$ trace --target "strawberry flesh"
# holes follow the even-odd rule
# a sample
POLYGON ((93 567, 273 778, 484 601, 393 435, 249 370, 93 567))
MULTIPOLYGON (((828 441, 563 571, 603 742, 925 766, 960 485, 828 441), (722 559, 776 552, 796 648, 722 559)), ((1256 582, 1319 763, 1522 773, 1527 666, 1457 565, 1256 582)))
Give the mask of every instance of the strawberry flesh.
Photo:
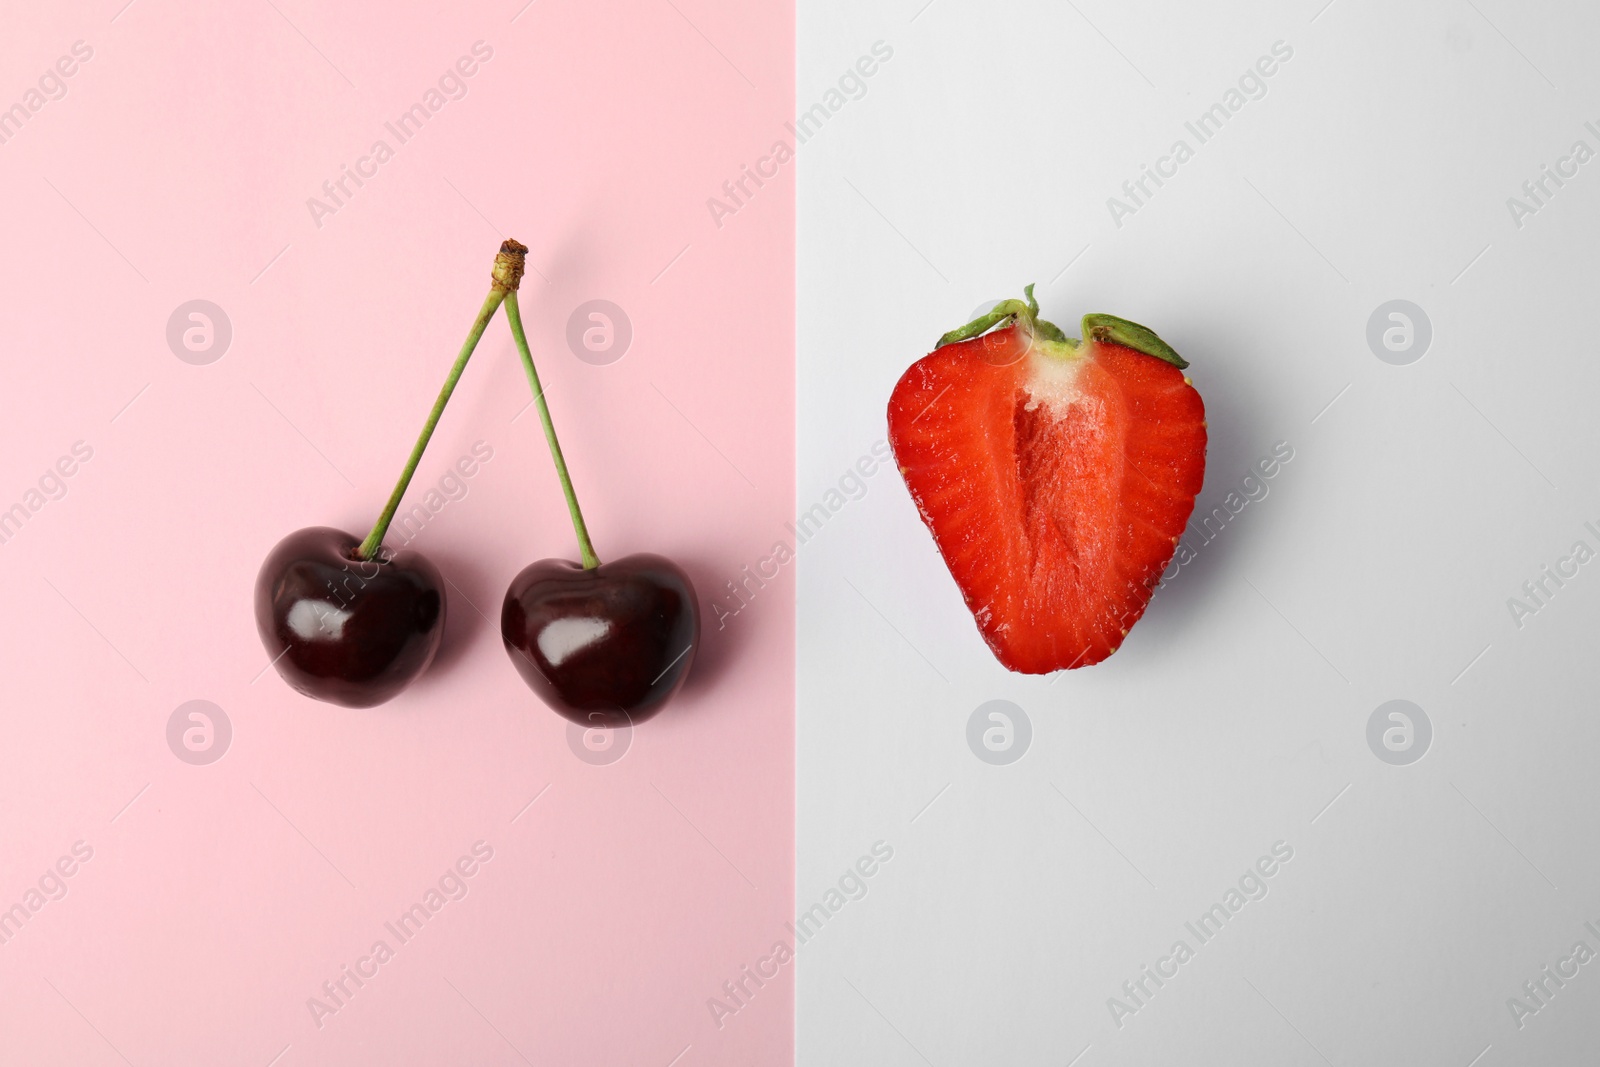
POLYGON ((1114 652, 1143 613, 1190 517, 1204 474, 1206 423, 1201 397, 1177 365, 1111 341, 1087 339, 1080 344, 1049 339, 1024 322, 939 348, 907 369, 888 404, 890 439, 902 476, 987 643, 1003 665, 1021 673, 1044 673, 1096 664, 1114 652))

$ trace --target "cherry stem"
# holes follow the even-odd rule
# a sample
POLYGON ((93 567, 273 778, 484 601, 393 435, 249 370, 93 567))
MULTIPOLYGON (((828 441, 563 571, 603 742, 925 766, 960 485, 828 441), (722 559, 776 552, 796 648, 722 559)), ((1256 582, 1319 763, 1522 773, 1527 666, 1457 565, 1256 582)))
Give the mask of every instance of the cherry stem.
POLYGON ((512 240, 503 244, 494 264, 491 288, 441 389, 398 481, 383 511, 369 534, 357 549, 358 559, 371 560, 377 553, 449 399, 483 333, 498 307, 512 295, 521 276, 526 249, 512 240))
POLYGON ((554 427, 521 321, 517 293, 513 290, 505 295, 505 308, 509 325, 531 387, 554 464, 563 489, 582 557, 582 565, 585 570, 593 570, 601 564, 594 551, 554 427))

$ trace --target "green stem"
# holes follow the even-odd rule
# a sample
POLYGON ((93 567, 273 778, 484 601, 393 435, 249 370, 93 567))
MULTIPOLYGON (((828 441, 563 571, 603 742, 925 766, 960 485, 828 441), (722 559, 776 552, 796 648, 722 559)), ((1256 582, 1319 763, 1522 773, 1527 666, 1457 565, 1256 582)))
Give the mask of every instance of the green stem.
POLYGON ((555 467, 562 486, 582 557, 583 569, 590 570, 597 568, 600 562, 593 548, 554 427, 521 321, 517 293, 513 291, 505 295, 505 307, 510 328, 521 358, 532 391, 555 467))
POLYGON ((943 335, 936 344, 936 348, 966 340, 981 335, 1000 323, 1020 322, 1033 334, 1050 341, 1063 342, 1076 347, 1076 342, 1066 337, 1062 331, 1052 323, 1038 318, 1039 306, 1033 294, 1034 284, 1025 286, 1026 301, 1008 300, 999 303, 988 313, 962 326, 943 335))
POLYGON ((497 256, 492 274, 492 287, 483 304, 437 398, 398 481, 384 509, 371 531, 358 548, 357 555, 362 560, 371 560, 377 553, 446 405, 472 354, 494 313, 513 291, 522 273, 522 257, 526 250, 512 242, 506 242, 497 256))
POLYGON ((935 348, 968 340, 981 335, 997 325, 1020 324, 1029 336, 1064 345, 1069 352, 1091 342, 1110 342, 1159 359, 1181 370, 1186 369, 1190 364, 1150 329, 1134 322, 1107 314, 1087 314, 1082 319, 1083 341, 1067 337, 1054 323, 1038 318, 1040 309, 1034 294, 1034 284, 1028 284, 1024 290, 1026 301, 1011 299, 996 304, 991 311, 941 336, 935 348))

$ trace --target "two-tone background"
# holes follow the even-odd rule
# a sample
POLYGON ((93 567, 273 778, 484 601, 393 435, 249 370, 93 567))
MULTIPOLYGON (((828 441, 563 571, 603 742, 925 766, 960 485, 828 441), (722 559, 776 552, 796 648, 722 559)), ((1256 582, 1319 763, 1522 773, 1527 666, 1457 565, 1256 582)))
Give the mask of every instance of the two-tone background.
POLYGON ((1457 1067, 1583 1062, 1600 1038, 1600 863, 1593 823, 1600 528, 1589 317, 1600 212, 1600 21, 1583 5, 1439 2, 874 4, 543 1, 350 9, 286 0, 233 4, 10 5, 0 39, 0 904, 0 1064, 861 1064, 1426 1063, 1457 1067), (1046 679, 1008 675, 987 653, 884 451, 884 404, 896 377, 944 331, 1028 283, 1063 327, 1096 310, 1149 323, 1189 359, 1211 421, 1207 480, 1180 559, 1121 652, 1100 667, 1046 679), (256 566, 279 536, 307 524, 368 528, 481 297, 501 237, 531 246, 523 304, 550 401, 601 557, 653 550, 681 560, 700 589, 706 636, 691 684, 667 713, 607 745, 542 709, 508 665, 493 622, 506 582, 529 561, 575 549, 503 320, 490 327, 414 481, 407 539, 451 580, 445 650, 422 681, 386 707, 354 713, 297 697, 268 668, 248 608, 256 566), (431 919, 403 943, 386 925, 432 893, 431 919))

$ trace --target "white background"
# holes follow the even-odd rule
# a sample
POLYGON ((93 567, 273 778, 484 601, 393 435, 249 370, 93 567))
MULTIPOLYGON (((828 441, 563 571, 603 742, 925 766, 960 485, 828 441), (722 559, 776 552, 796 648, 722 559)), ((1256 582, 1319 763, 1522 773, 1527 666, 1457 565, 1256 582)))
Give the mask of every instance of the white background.
POLYGON ((1152 3, 802 0, 797 95, 804 110, 879 39, 894 57, 798 152, 800 511, 810 508, 885 432, 885 404, 899 374, 977 306, 1036 282, 1045 314, 1072 333, 1083 312, 1110 312, 1150 325, 1187 357, 1211 424, 1203 515, 1281 440, 1296 458, 1155 600, 1120 652, 1100 666, 1042 679, 1009 674, 991 657, 892 466, 800 549, 799 908, 807 908, 880 838, 895 855, 799 954, 797 1044, 801 1064, 1447 1064, 1577 1063, 1600 1044, 1600 960, 1590 964, 1519 1030, 1505 1002, 1600 925, 1595 703, 1600 561, 1590 563, 1519 630, 1506 603, 1599 521, 1594 323, 1600 159, 1590 163, 1519 229, 1505 201, 1600 123, 1599 14, 1592 5, 1475 0, 1152 3), (1115 1026, 1106 1002, 1168 947, 1278 840, 1295 858, 1140 1010, 1115 1026), (1115 227, 1105 201, 1188 132, 1184 129, 1280 39, 1294 56, 1137 214, 1115 227), (1432 320, 1432 347, 1409 367, 1380 363, 1365 341, 1368 315, 1390 299, 1414 300, 1432 320), (1368 716, 1394 697, 1417 702, 1435 730, 1429 752, 1410 767, 1381 763, 1365 741, 1368 716), (966 721, 978 704, 1003 697, 1026 709, 1032 747, 1012 766, 987 766, 966 746, 966 721))

